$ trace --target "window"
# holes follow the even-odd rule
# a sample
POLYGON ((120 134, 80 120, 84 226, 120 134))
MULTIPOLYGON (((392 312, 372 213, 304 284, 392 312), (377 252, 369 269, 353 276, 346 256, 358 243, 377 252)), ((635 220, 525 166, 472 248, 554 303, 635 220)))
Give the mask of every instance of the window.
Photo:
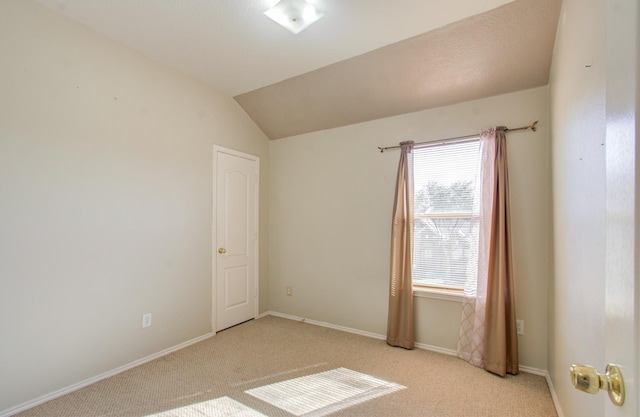
POLYGON ((414 232, 413 281, 414 285, 448 289, 463 290, 468 276, 475 282, 477 266, 479 210, 479 186, 476 182, 478 176, 480 159, 480 144, 478 139, 468 141, 447 143, 418 148, 414 148, 414 213, 415 219, 414 232))

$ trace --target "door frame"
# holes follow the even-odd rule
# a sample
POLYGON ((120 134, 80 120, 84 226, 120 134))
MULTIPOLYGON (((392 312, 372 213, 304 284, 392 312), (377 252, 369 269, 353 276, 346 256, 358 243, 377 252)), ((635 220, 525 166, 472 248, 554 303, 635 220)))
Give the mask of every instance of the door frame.
POLYGON ((212 204, 211 208, 212 212, 211 233, 210 239, 211 245, 212 269, 211 278, 212 287, 211 296, 212 305, 211 319, 212 333, 217 333, 217 247, 217 235, 216 231, 217 223, 217 191, 216 187, 217 183, 218 154, 222 153, 254 161, 256 165, 255 211, 255 230, 254 249, 255 253, 254 288, 254 318, 258 317, 259 307, 259 226, 259 211, 260 203, 259 199, 260 191, 260 157, 217 145, 214 145, 212 158, 213 162, 212 173, 212 204))

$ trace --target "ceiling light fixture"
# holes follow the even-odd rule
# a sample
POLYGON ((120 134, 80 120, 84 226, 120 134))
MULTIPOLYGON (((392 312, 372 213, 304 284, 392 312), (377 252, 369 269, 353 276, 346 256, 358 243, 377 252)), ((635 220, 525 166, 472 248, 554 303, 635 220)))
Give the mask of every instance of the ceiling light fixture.
POLYGON ((264 14, 288 30, 295 34, 300 32, 324 16, 316 7, 310 4, 305 0, 281 0, 276 5, 264 12, 264 14))

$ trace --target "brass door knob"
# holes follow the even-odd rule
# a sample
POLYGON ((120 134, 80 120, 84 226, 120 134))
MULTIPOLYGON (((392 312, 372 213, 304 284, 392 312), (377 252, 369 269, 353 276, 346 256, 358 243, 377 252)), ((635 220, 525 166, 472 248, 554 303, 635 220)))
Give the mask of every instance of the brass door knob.
POLYGON ((221 247, 221 248, 218 249, 218 253, 221 254, 223 254, 227 252, 226 249, 221 247))
POLYGON ((586 365, 571 365, 570 370, 571 380, 574 387, 579 390, 588 393, 595 394, 601 390, 608 391, 610 399, 614 405, 621 406, 624 404, 625 396, 624 381, 619 367, 613 364, 608 364, 606 368, 605 374, 600 374, 593 367, 586 365))

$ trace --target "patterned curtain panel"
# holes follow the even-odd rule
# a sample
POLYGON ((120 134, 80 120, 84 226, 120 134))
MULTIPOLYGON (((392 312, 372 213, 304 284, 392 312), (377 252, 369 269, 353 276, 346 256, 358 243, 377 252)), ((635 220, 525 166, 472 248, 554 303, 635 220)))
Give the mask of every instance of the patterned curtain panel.
POLYGON ((518 373, 518 352, 515 315, 514 282, 511 258, 511 245, 509 211, 509 200, 505 127, 499 127, 482 130, 480 138, 482 150, 481 173, 481 190, 479 204, 480 223, 478 241, 478 271, 470 271, 465 291, 458 349, 458 356, 476 366, 501 376, 518 373))

